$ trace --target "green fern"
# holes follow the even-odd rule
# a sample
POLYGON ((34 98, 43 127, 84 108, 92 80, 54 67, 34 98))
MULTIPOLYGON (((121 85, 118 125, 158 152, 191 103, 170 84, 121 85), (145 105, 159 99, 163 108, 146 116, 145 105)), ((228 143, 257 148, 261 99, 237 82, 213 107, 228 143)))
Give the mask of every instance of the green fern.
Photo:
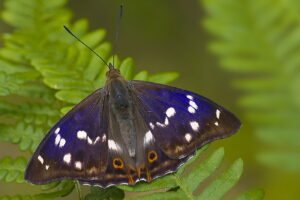
MULTIPOLYGON (((4 0, 4 9, 1 16, 4 21, 12 27, 14 31, 3 35, 4 48, 0 49, 0 141, 14 144, 18 144, 20 150, 32 153, 42 139, 44 135, 59 118, 77 103, 89 94, 104 85, 107 68, 99 59, 66 33, 61 25, 68 25, 72 31, 110 62, 112 58, 110 54, 111 44, 104 41, 105 31, 101 29, 93 31, 88 31, 88 22, 84 19, 71 23, 72 12, 65 7, 67 0, 54 0, 50 1, 42 0, 4 0)), ((197 155, 181 168, 178 173, 172 174, 148 184, 142 183, 132 187, 113 187, 105 190, 91 187, 91 193, 86 195, 86 199, 124 199, 124 191, 145 191, 163 188, 168 188, 174 190, 165 194, 156 193, 170 199, 174 194, 183 197, 206 199, 220 199, 238 180, 242 172, 242 160, 238 160, 227 170, 208 185, 199 196, 194 196, 193 192, 202 181, 212 174, 220 165, 224 153, 222 149, 218 150, 188 172, 183 170, 193 162, 203 150, 198 151, 197 155), (194 179, 194 174, 201 174, 200 178, 194 179), (217 187, 220 183, 224 187, 217 187), (187 172, 187 176, 181 175, 187 172)), ((132 58, 120 59, 115 56, 115 65, 127 79, 147 80, 162 83, 169 83, 177 78, 178 74, 174 72, 169 72, 151 75, 146 70, 135 74, 135 66, 132 58)), ((0 199, 54 199, 69 195, 73 190, 76 184, 72 181, 62 181, 40 186, 41 193, 32 195, 1 196, 0 199)), ((24 171, 29 158, 21 157, 13 158, 8 156, 0 159, 0 181, 13 182, 26 184, 23 177, 24 171)), ((263 194, 258 198, 257 191, 244 194, 240 197, 246 199, 262 199, 263 194)), ((147 196, 134 198, 148 198, 147 196)))
POLYGON ((55 191, 50 192, 46 193, 42 193, 34 195, 24 195, 6 196, 2 196, 1 195, 0 200, 53 200, 59 197, 63 197, 68 195, 73 191, 74 187, 74 183, 69 181, 64 181, 60 183, 59 183, 55 189, 55 191))
POLYGON ((97 187, 91 187, 91 193, 86 195, 84 199, 87 200, 104 200, 108 199, 115 200, 120 200, 124 199, 125 194, 123 190, 119 189, 116 187, 110 187, 106 189, 104 189, 97 187))
POLYGON ((23 183, 24 181, 23 176, 27 163, 27 159, 23 157, 18 157, 15 159, 10 158, 12 157, 5 157, 0 160, 0 180, 7 182, 12 182, 14 181, 18 183, 23 183))
POLYGON ((299 68, 300 64, 299 53, 300 38, 299 36, 300 26, 299 15, 300 5, 299 1, 271 0, 257 1, 245 0, 247 1, 231 0, 201 0, 209 16, 204 22, 206 28, 216 37, 215 41, 210 43, 210 49, 221 57, 221 66, 231 71, 245 75, 235 81, 233 85, 245 91, 245 95, 239 100, 239 104, 245 108, 246 112, 246 116, 255 126, 255 130, 257 137, 269 147, 257 155, 258 160, 267 165, 283 168, 295 172, 300 172, 300 137, 299 133, 300 125, 298 121, 300 109, 299 98, 299 68))

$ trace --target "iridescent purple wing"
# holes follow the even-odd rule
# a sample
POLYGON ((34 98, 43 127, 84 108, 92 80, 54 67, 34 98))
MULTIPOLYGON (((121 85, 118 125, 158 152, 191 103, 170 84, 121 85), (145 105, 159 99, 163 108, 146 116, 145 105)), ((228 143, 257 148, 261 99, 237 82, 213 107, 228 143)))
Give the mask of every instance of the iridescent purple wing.
POLYGON ((28 165, 25 174, 25 179, 30 182, 36 184, 43 184, 57 180, 66 179, 93 180, 93 178, 98 177, 106 171, 107 166, 108 146, 107 148, 108 118, 106 109, 104 106, 107 98, 105 89, 99 89, 85 99, 76 106, 55 125, 48 133, 40 144, 28 165))
POLYGON ((189 155, 199 148, 206 144, 215 140, 227 137, 233 134, 240 128, 241 124, 238 118, 228 111, 219 105, 204 97, 194 93, 173 87, 149 82, 139 81, 129 81, 136 97, 136 102, 138 104, 141 115, 146 122, 154 137, 156 142, 166 155, 174 159, 182 158, 189 155))

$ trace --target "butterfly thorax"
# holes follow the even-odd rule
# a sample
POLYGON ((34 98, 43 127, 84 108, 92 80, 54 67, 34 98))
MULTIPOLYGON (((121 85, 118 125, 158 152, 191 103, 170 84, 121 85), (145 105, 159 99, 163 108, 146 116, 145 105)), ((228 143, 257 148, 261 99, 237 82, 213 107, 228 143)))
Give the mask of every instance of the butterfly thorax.
POLYGON ((130 157, 134 158, 136 155, 136 134, 134 122, 134 107, 132 103, 131 93, 127 82, 120 74, 116 69, 112 69, 107 73, 108 79, 106 85, 109 94, 108 97, 110 117, 110 129, 112 134, 112 140, 124 141, 124 144, 120 144, 123 151, 127 150, 130 157), (122 140, 119 139, 122 137, 122 140))
POLYGON ((113 68, 110 68, 106 75, 107 76, 106 87, 108 89, 109 97, 109 104, 112 109, 113 112, 120 114, 121 118, 126 119, 129 117, 130 106, 129 98, 130 98, 128 86, 126 81, 124 78, 117 69, 113 68))

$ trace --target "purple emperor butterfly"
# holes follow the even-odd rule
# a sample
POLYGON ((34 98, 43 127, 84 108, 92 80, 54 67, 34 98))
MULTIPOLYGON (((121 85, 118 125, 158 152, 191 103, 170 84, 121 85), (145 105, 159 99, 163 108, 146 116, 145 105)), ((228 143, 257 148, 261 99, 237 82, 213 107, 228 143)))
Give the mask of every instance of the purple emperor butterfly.
POLYGON ((132 185, 141 180, 149 181, 175 171, 193 155, 197 149, 212 141, 230 136, 240 128, 241 123, 234 115, 219 105, 204 97, 188 91, 169 86, 143 81, 127 81, 113 65, 109 64, 109 70, 106 75, 107 79, 104 87, 97 90, 82 101, 69 112, 52 128, 39 145, 28 165, 25 175, 26 180, 35 184, 44 184, 54 181, 65 179, 78 180, 81 184, 96 185, 104 188, 112 185, 127 184, 132 185))

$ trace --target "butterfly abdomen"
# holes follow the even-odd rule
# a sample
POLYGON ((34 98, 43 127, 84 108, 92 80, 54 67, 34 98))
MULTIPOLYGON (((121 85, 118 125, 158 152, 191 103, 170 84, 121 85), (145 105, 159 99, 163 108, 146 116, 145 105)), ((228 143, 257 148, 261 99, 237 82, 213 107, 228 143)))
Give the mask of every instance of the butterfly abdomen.
POLYGON ((122 77, 113 77, 108 83, 107 87, 109 92, 109 104, 111 117, 115 119, 109 121, 118 122, 110 125, 112 131, 114 135, 114 140, 123 141, 124 144, 120 144, 122 151, 127 151, 130 157, 133 158, 136 156, 136 133, 133 114, 134 112, 134 107, 130 96, 130 91, 128 87, 127 81, 122 77))

